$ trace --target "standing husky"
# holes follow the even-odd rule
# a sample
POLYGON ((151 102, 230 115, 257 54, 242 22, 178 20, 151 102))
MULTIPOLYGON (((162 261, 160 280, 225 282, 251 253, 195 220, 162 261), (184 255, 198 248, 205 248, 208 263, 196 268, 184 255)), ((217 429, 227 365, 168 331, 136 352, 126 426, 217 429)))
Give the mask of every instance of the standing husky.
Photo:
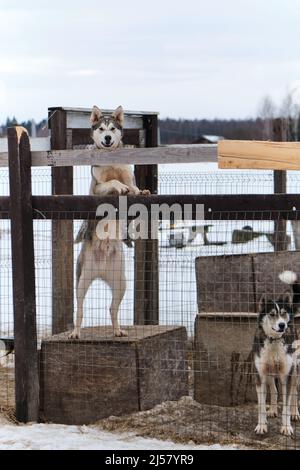
MULTIPOLYGON (((80 332, 83 316, 83 305, 85 296, 91 283, 96 279, 101 279, 107 283, 112 292, 112 299, 110 310, 114 336, 126 336, 126 332, 120 329, 118 318, 118 311, 125 292, 126 285, 123 246, 119 231, 121 230, 118 222, 116 226, 117 232, 115 237, 103 240, 99 239, 97 235, 100 221, 97 228, 97 222, 90 221, 83 223, 76 238, 75 243, 82 242, 82 247, 77 261, 76 284, 77 306, 77 315, 75 327, 69 337, 73 339, 80 338, 80 332)), ((133 171, 130 165, 106 166, 92 166, 91 171, 92 179, 90 187, 90 195, 105 195, 150 194, 147 190, 141 191, 136 187, 133 171)), ((122 132, 124 121, 124 113, 121 105, 109 116, 104 116, 98 107, 94 105, 90 118, 92 129, 92 137, 97 148, 114 150, 122 147, 122 132)))
POLYGON ((268 301, 262 296, 259 308, 258 325, 253 344, 252 352, 257 375, 256 387, 258 400, 258 423, 255 429, 256 434, 267 434, 267 416, 272 417, 277 416, 278 412, 277 405, 277 389, 274 378, 280 379, 282 395, 282 420, 281 433, 289 437, 294 433, 291 424, 291 419, 296 421, 300 418, 298 410, 297 397, 297 363, 294 351, 297 334, 294 324, 294 316, 300 303, 300 284, 296 282, 297 276, 288 270, 279 275, 282 282, 293 285, 293 295, 288 292, 280 301, 268 301), (270 389, 270 406, 267 414, 266 408, 267 385, 270 389))

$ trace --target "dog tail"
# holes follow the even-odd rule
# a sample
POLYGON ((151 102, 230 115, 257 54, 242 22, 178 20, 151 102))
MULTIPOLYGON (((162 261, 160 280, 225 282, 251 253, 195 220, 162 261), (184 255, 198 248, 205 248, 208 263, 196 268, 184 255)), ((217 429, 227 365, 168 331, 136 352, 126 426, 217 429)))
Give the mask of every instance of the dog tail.
POLYGON ((300 281, 298 278, 297 274, 293 271, 286 270, 279 274, 279 279, 284 283, 292 286, 293 300, 293 307, 295 314, 297 311, 300 307, 300 281))

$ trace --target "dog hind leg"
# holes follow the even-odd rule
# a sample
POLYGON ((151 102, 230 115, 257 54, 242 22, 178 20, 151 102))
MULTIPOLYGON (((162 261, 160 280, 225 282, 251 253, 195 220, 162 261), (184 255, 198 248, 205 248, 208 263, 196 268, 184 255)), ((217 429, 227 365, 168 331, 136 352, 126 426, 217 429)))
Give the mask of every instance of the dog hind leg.
POLYGON ((118 315, 119 307, 124 296, 126 288, 125 267, 122 248, 120 244, 113 257, 111 255, 110 260, 107 264, 105 272, 102 278, 108 285, 111 289, 112 295, 112 299, 110 308, 110 312, 114 335, 119 337, 122 336, 127 336, 127 333, 123 330, 121 330, 118 319, 118 315))
POLYGON ((83 307, 84 299, 93 279, 91 277, 89 272, 85 268, 81 273, 78 282, 76 291, 77 301, 77 310, 75 328, 69 336, 70 339, 80 339, 80 332, 83 316, 83 307))

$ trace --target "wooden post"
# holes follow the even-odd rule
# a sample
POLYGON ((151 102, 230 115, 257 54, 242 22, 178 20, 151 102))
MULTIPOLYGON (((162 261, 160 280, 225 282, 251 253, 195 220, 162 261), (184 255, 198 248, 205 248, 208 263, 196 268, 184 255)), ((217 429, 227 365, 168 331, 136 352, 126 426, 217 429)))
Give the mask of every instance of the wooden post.
POLYGON ((25 129, 20 127, 8 128, 9 172, 10 192, 11 230, 12 256, 13 290, 14 320, 15 368, 15 381, 16 415, 17 419, 22 422, 37 421, 38 417, 39 393, 36 318, 35 277, 33 231, 33 218, 31 184, 31 156, 29 138, 25 129))
MULTIPOLYGON (((135 257, 134 308, 134 320, 135 324, 159 324, 159 282, 158 239, 151 240, 150 236, 148 240, 137 240, 135 243, 135 257)), ((157 194, 158 184, 158 165, 140 165, 135 167, 135 174, 137 186, 142 189, 148 189, 153 194, 157 194)), ((156 147, 158 144, 158 119, 156 114, 149 116, 144 116, 144 127, 146 130, 146 147, 156 147)), ((149 236, 150 234, 150 223, 149 225, 149 236)))
MULTIPOLYGON (((73 328, 73 307, 74 303, 73 299, 74 291, 73 268, 74 264, 73 255, 73 220, 64 221, 52 221, 52 333, 56 334, 73 328)), ((59 109, 55 109, 50 116, 51 128, 51 149, 58 150, 72 148, 72 136, 67 133, 66 124, 66 111, 59 109)), ((52 195, 62 194, 67 195, 73 194, 73 167, 61 167, 59 168, 52 168, 52 195)))
MULTIPOLYGON (((296 250, 300 250, 300 220, 292 220, 291 223, 294 239, 295 248, 296 250)), ((300 141, 300 113, 297 117, 296 121, 295 130, 295 139, 296 141, 300 141)))
MULTIPOLYGON (((286 227, 286 221, 282 220, 279 220, 274 222, 274 251, 283 251, 287 250, 286 227)), ((286 193, 286 171, 279 170, 275 170, 273 178, 274 178, 274 194, 281 194, 286 193)), ((284 124, 284 120, 280 118, 273 120, 273 141, 281 141, 286 140, 287 136, 286 127, 284 124)))

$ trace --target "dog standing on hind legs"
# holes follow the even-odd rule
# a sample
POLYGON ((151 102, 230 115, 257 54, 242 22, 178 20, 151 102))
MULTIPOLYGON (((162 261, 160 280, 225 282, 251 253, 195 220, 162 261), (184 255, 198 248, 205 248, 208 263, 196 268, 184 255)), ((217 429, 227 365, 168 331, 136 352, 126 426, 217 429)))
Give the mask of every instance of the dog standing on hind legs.
MULTIPOLYGON (((79 339, 81 326, 83 318, 83 305, 86 294, 92 282, 96 279, 101 279, 110 287, 112 294, 112 299, 110 307, 110 312, 114 336, 126 336, 126 332, 121 329, 118 320, 118 311, 126 289, 125 266, 123 248, 123 242, 120 235, 122 229, 121 222, 115 222, 115 234, 113 238, 100 239, 97 235, 99 226, 105 231, 105 227, 101 227, 102 222, 89 221, 83 223, 76 238, 75 243, 82 242, 81 250, 77 260, 76 281, 77 313, 75 327, 69 337, 71 339, 79 339)), ((100 166, 92 166, 91 171, 92 178, 90 188, 90 195, 119 195, 140 194, 147 195, 151 193, 147 190, 140 190, 136 185, 133 171, 130 165, 102 165, 100 166)), ((90 118, 92 129, 92 137, 97 149, 115 150, 123 147, 122 140, 122 133, 124 122, 124 112, 120 105, 110 116, 104 116, 98 107, 94 105, 90 118)))
POLYGON ((284 271, 279 277, 282 282, 293 285, 293 294, 287 293, 278 301, 268 300, 264 297, 261 298, 259 308, 258 325, 254 339, 252 352, 257 375, 256 387, 258 402, 258 423, 255 429, 255 434, 267 434, 267 416, 272 417, 277 416, 278 412, 277 405, 277 389, 274 378, 278 378, 281 385, 282 397, 282 419, 281 434, 288 436, 293 436, 293 429, 291 425, 291 419, 295 421, 299 420, 297 397, 297 359, 294 351, 297 338, 297 333, 294 324, 294 316, 300 304, 300 285, 295 274, 289 271, 284 271), (270 390, 270 407, 267 413, 266 404, 267 386, 270 390))

